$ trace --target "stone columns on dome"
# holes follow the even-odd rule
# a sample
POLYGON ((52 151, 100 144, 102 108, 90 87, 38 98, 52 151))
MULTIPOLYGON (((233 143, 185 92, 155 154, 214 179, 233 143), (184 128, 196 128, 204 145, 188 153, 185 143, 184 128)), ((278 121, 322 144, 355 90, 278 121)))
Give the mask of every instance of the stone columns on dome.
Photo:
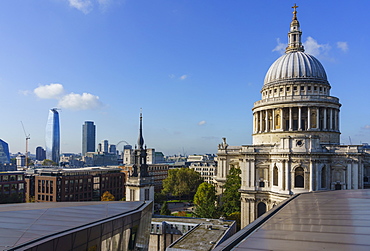
POLYGON ((261 133, 263 129, 262 127, 263 123, 262 112, 261 110, 259 113, 259 124, 260 122, 259 129, 260 134, 261 133))
POLYGON ((320 111, 319 113, 320 110, 318 106, 316 109, 317 114, 316 115, 316 128, 319 129, 320 127, 319 121, 320 122, 319 120, 320 116, 320 111))
POLYGON ((268 110, 265 110, 265 132, 268 132, 269 130, 269 126, 268 123, 269 125, 268 120, 268 110))
POLYGON ((329 120, 330 118, 329 123, 329 130, 333 130, 333 109, 331 108, 329 108, 329 120))
POLYGON ((335 108, 318 107, 314 106, 312 107, 308 106, 304 107, 274 108, 254 112, 253 117, 253 133, 262 133, 284 131, 339 131, 339 110, 335 108))
POLYGON ((283 121, 284 115, 284 110, 285 109, 281 108, 281 112, 280 116, 281 114, 280 119, 280 128, 283 132, 284 129, 284 124, 283 123, 284 119, 283 121))

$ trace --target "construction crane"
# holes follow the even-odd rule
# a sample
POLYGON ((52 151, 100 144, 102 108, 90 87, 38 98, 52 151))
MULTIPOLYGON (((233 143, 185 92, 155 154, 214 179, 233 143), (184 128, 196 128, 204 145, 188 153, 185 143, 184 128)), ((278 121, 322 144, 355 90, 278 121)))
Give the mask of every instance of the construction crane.
POLYGON ((25 163, 27 169, 28 167, 28 141, 30 138, 30 134, 27 134, 22 121, 21 122, 22 126, 26 139, 26 148, 25 159, 25 163))

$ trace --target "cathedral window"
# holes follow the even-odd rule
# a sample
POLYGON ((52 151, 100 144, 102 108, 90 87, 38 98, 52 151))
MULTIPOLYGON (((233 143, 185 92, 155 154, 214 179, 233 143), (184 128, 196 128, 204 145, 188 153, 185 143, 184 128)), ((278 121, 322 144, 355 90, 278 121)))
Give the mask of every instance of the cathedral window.
POLYGON ((259 187, 265 187, 265 182, 264 181, 260 181, 259 183, 259 187))
POLYGON ((297 86, 294 86, 293 89, 295 92, 297 90, 297 86))
POLYGON ((297 188, 304 188, 304 171, 302 167, 299 167, 295 169, 295 176, 294 180, 295 182, 294 186, 297 188))
POLYGON ((280 92, 283 92, 283 88, 280 88, 280 92))
POLYGON ((326 188, 326 167, 325 164, 321 171, 321 188, 326 188))
POLYGON ((312 90, 311 89, 311 86, 308 86, 308 91, 312 90))
POLYGON ((304 91, 304 86, 301 86, 301 91, 304 91))
POLYGON ((286 91, 289 92, 290 91, 290 87, 286 87, 286 91))
POLYGON ((273 184, 274 186, 278 186, 278 168, 275 166, 274 165, 273 172, 273 184))
POLYGON ((265 213, 266 211, 266 204, 263 202, 259 202, 257 206, 257 217, 259 217, 265 213))

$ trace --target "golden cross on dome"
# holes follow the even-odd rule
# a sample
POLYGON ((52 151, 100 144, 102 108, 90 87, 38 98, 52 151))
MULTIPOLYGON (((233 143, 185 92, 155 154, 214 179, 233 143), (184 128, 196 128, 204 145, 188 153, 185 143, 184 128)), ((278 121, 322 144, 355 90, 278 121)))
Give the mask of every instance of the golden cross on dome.
POLYGON ((296 8, 300 7, 295 4, 292 8, 294 8, 294 12, 296 12, 296 8))

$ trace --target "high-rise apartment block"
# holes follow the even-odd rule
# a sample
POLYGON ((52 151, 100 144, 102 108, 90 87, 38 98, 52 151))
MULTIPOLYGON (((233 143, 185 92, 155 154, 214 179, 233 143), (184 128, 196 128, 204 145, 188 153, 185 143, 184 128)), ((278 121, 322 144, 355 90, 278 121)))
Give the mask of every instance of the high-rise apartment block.
POLYGON ((110 152, 109 151, 109 145, 108 140, 102 140, 101 145, 101 152, 106 153, 110 152))
POLYGON ((56 108, 54 108, 49 110, 49 114, 46 127, 46 138, 45 136, 46 144, 46 158, 51 160, 57 163, 59 163, 60 148, 60 133, 59 118, 59 114, 56 108))
POLYGON ((46 152, 43 147, 39 146, 36 149, 36 160, 41 161, 45 160, 46 158, 46 152))
POLYGON ((96 150, 95 148, 96 128, 93 121, 85 121, 84 125, 83 123, 82 142, 82 155, 85 156, 87 152, 95 152, 96 150))

